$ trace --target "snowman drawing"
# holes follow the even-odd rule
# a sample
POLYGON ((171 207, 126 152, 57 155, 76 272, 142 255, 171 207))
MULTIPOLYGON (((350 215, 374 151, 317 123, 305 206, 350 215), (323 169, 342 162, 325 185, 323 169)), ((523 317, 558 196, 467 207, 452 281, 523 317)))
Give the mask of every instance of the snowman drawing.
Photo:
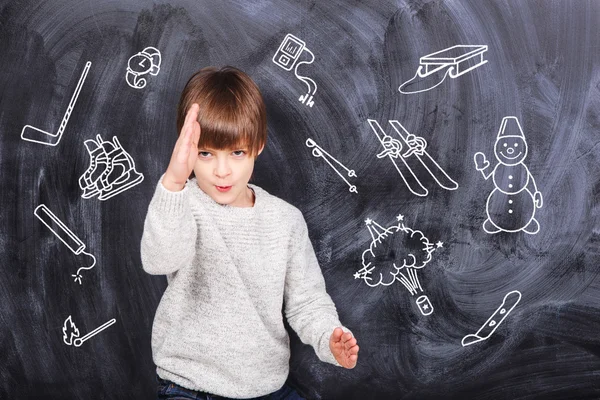
POLYGON ((524 161, 527 155, 528 149, 522 129, 517 118, 513 116, 504 117, 495 143, 494 153, 498 163, 490 172, 490 163, 482 152, 478 152, 473 156, 476 168, 486 180, 492 177, 495 187, 488 197, 486 205, 487 218, 483 224, 483 230, 489 234, 497 233, 501 231, 510 233, 522 231, 528 234, 538 234, 540 227, 535 217, 536 209, 543 207, 542 193, 538 190, 534 179, 524 161))

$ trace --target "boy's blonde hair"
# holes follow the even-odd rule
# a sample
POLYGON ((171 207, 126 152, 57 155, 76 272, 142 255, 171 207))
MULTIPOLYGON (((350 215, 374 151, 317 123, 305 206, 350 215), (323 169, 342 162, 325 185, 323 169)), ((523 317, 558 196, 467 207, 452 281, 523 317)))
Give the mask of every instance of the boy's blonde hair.
POLYGON ((182 92, 178 107, 177 122, 177 133, 181 131, 189 108, 194 102, 200 105, 198 121, 201 127, 201 134, 197 148, 209 148, 221 150, 228 149, 240 149, 246 147, 250 156, 255 157, 266 142, 267 134, 266 111, 262 96, 257 86, 248 75, 235 67, 226 66, 219 69, 215 67, 206 67, 192 75, 182 92))

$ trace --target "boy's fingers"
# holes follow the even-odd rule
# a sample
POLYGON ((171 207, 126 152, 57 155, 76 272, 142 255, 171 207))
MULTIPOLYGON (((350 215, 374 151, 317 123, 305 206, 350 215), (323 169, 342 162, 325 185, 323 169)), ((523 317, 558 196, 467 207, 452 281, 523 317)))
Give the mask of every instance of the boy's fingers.
POLYGON ((186 119, 189 125, 193 124, 197 120, 198 114, 198 110, 199 106, 195 103, 190 107, 186 116, 186 119))
POLYGON ((183 163, 187 162, 190 150, 190 147, 185 145, 181 147, 178 153, 177 158, 178 162, 183 163))
MULTIPOLYGON (((194 112, 196 109, 196 107, 198 107, 196 103, 194 103, 188 110, 186 114, 186 115, 182 129, 182 132, 180 133, 180 137, 184 136, 191 124, 194 119, 194 112)), ((197 115, 197 110, 196 113, 197 115)))
POLYGON ((338 327, 334 329, 333 335, 335 340, 338 341, 342 340, 343 333, 344 333, 342 329, 338 327))
POLYGON ((187 161, 187 157, 189 153, 189 148, 191 141, 190 134, 191 136, 191 127, 188 126, 186 131, 182 132, 183 136, 178 140, 176 147, 177 157, 178 161, 183 162, 187 161))
POLYGON ((195 147, 197 148, 200 136, 201 129, 200 124, 196 121, 194 121, 193 126, 193 130, 192 141, 195 147))

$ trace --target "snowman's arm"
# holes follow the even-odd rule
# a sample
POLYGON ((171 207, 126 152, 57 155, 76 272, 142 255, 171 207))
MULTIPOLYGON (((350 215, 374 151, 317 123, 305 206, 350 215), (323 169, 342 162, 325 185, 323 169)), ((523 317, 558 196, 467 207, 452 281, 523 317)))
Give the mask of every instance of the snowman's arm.
POLYGON ((528 182, 527 187, 530 191, 530 192, 534 194, 539 191, 538 190, 535 180, 533 176, 526 165, 524 165, 525 169, 527 170, 528 178, 528 182))
POLYGON ((489 166, 481 170, 480 171, 485 180, 487 180, 493 175, 495 168, 491 169, 489 166), (487 169, 488 173, 486 174, 485 170, 486 171, 487 169))
POLYGON ((477 170, 481 172, 485 180, 489 179, 489 178, 493 173, 496 167, 492 168, 490 172, 486 174, 486 170, 490 171, 489 170, 490 166, 489 160, 488 162, 484 154, 480 152, 477 152, 474 156, 474 160, 476 167, 477 170))
POLYGON ((488 165, 487 165, 483 168, 479 170, 486 181, 487 180, 494 174, 494 173, 498 165, 498 164, 492 168, 491 167, 491 163, 490 165, 488 161, 488 165), (486 172, 487 170, 487 174, 486 172))

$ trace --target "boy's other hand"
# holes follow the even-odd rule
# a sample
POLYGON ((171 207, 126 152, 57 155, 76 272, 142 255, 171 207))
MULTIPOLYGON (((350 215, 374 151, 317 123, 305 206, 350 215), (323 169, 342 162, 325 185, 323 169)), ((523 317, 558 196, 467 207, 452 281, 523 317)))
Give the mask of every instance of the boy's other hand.
POLYGON ((201 132, 200 125, 197 120, 198 119, 199 107, 195 102, 189 109, 186 115, 186 118, 178 139, 175 145, 169 165, 163 179, 162 183, 165 188, 171 191, 179 191, 183 189, 187 180, 194 168, 198 155, 198 144, 201 132))
POLYGON ((356 340, 350 332, 344 332, 340 327, 334 328, 334 330, 330 338, 329 346, 332 353, 339 364, 345 368, 350 369, 354 368, 357 363, 359 347, 356 340))

